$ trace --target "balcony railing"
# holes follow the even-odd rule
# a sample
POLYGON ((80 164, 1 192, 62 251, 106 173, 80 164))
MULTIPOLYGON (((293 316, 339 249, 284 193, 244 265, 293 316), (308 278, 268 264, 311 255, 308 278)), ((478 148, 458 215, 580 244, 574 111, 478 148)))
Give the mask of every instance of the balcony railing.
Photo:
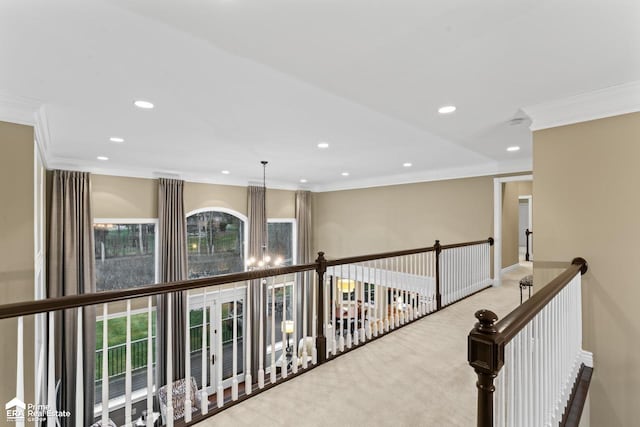
MULTIPOLYGON (((582 314, 581 277, 587 270, 587 262, 581 258, 575 258, 567 269, 525 302, 499 321, 496 314, 488 310, 481 310, 476 313, 477 322, 468 339, 468 361, 477 374, 478 404, 478 427, 539 426, 564 425, 578 400, 574 400, 577 385, 583 376, 590 378, 593 364, 592 354, 582 350, 582 314)), ((577 414, 570 425, 579 425, 581 405, 577 414)), ((580 403, 584 403, 585 391, 580 403)))
MULTIPOLYGON (((46 379, 44 389, 36 395, 47 397, 34 403, 47 404, 50 409, 69 411, 77 425, 82 425, 81 409, 84 399, 82 387, 76 387, 76 406, 71 408, 57 407, 60 380, 56 365, 56 355, 60 354, 64 344, 55 339, 60 330, 61 312, 78 324, 76 363, 76 384, 82 384, 82 375, 94 375, 101 380, 102 403, 109 400, 109 376, 124 375, 124 413, 118 423, 130 425, 133 421, 132 372, 146 371, 146 400, 143 407, 150 415, 159 405, 163 424, 170 425, 196 422, 304 372, 471 295, 491 285, 490 263, 492 239, 443 246, 438 241, 431 247, 331 260, 327 260, 321 251, 315 263, 222 275, 213 277, 0 306, 0 319, 18 318, 18 335, 17 398, 24 400, 24 319, 30 316, 44 316, 49 337, 46 354, 39 358, 39 370, 46 379), (92 307, 104 320, 115 312, 123 312, 126 320, 124 345, 108 346, 109 322, 102 322, 102 348, 97 354, 95 372, 82 372, 82 315, 92 307), (162 315, 166 324, 166 362, 156 368, 166 370, 166 378, 175 378, 173 359, 179 357, 184 363, 183 382, 154 387, 154 349, 161 335, 154 339, 152 320, 162 315), (146 338, 131 340, 132 314, 133 309, 147 314, 146 338), (172 300, 180 293, 186 294, 186 312, 181 313, 186 334, 175 328, 172 300), (167 311, 159 314, 155 307, 155 297, 165 295, 167 311), (192 324, 191 310, 203 310, 198 324, 192 324), (198 381, 191 379, 196 371, 191 363, 199 363, 198 381)), ((106 426, 117 414, 106 405, 101 405, 100 423, 106 426)), ((48 414, 48 422, 56 423, 55 414, 48 414)), ((153 425, 153 417, 148 416, 147 425, 153 425)))

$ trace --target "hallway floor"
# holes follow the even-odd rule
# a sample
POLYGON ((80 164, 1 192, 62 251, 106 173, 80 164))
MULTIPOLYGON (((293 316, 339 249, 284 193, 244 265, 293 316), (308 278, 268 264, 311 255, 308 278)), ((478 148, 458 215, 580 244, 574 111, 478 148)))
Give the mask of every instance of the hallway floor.
POLYGON ((474 312, 480 308, 492 309, 501 318, 519 304, 518 279, 532 272, 529 262, 503 275, 502 287, 488 289, 336 359, 301 376, 258 395, 198 424, 199 427, 220 426, 434 426, 475 426, 476 404, 476 375, 466 361, 467 336, 475 321, 474 312))

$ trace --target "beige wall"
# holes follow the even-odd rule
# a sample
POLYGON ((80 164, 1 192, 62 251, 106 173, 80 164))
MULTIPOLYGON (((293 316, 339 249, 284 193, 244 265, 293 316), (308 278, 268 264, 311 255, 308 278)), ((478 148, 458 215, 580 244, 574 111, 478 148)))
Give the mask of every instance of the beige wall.
POLYGON ((492 234, 493 222, 493 176, 441 181, 351 190, 315 193, 313 201, 314 211, 313 251, 322 250, 331 258, 426 246, 431 246, 437 238, 444 244, 489 238, 492 234))
MULTIPOLYGON (((93 215, 97 218, 157 218, 157 203, 158 181, 154 179, 148 179, 101 175, 92 175, 92 191, 93 215)), ((247 212, 247 187, 185 182, 184 195, 185 211, 188 213, 197 209, 213 207, 230 209, 246 216, 247 212)), ((270 218, 293 218, 295 214, 295 192, 284 190, 267 190, 267 213, 270 218)))
MULTIPOLYGON (((0 223, 0 304, 34 299, 34 137, 32 127, 0 122, 0 223)), ((4 405, 15 396, 16 366, 17 319, 0 320, 0 340, 3 344, 0 352, 3 368, 0 374, 0 404, 4 405)), ((33 403, 34 362, 33 357, 33 323, 30 317, 25 320, 24 350, 25 354, 25 397, 33 403)), ((4 425, 6 421, 4 416, 0 416, 0 425, 4 425)))
POLYGON ((519 262, 519 196, 532 195, 532 181, 516 181, 514 182, 507 182, 503 184, 502 198, 502 268, 508 267, 519 262))
POLYGON ((157 218, 157 180, 92 174, 91 178, 92 192, 92 209, 94 218, 157 218))
POLYGON ((640 319, 637 312, 640 301, 640 280, 637 268, 640 240, 640 199, 637 194, 640 181, 640 113, 619 116, 534 132, 534 163, 535 201, 533 205, 535 230, 534 251, 537 261, 568 261, 577 256, 585 257, 589 264, 589 272, 583 277, 584 347, 594 353, 595 367, 590 391, 591 401, 591 425, 616 427, 638 425, 640 418, 640 319))

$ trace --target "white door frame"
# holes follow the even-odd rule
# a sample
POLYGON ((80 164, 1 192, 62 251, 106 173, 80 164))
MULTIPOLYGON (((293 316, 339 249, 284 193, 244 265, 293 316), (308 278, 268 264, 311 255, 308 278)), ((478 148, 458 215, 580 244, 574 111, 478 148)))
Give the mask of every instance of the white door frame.
MULTIPOLYGON (((209 309, 210 335, 206 338, 209 342, 210 349, 207 355, 209 368, 209 385, 206 390, 210 394, 215 393, 217 388, 217 363, 223 363, 223 355, 217 355, 218 345, 218 340, 222 339, 221 326, 221 320, 222 312, 221 307, 223 303, 232 302, 235 298, 243 300, 243 310, 242 315, 244 320, 246 317, 246 312, 247 308, 244 302, 246 299, 246 286, 238 286, 236 289, 232 288, 214 291, 207 291, 204 300, 202 293, 196 293, 189 295, 189 310, 196 310, 205 307, 209 309), (215 365, 210 364, 212 354, 215 356, 215 365)), ((238 365, 238 370, 242 370, 242 374, 238 375, 238 382, 243 382, 245 374, 245 365, 238 365)), ((231 386, 232 378, 229 378, 223 381, 223 388, 231 386)), ((243 341, 243 360, 246 360, 246 341, 243 341)), ((246 328, 246 324, 243 320, 242 328, 246 328)), ((243 337, 246 335, 243 329, 243 337)))
POLYGON ((494 239, 494 271, 493 286, 501 286, 502 256, 502 184, 506 182, 529 181, 533 181, 533 175, 528 175, 510 176, 506 177, 494 178, 494 231, 493 235, 494 239))

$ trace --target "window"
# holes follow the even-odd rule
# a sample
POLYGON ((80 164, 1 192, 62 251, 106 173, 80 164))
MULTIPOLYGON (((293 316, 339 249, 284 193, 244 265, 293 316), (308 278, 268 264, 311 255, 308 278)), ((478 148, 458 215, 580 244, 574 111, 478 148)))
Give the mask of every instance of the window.
MULTIPOLYGON (((96 280, 96 287, 98 291, 129 288, 157 283, 157 267, 156 256, 157 250, 156 227, 157 219, 96 219, 94 225, 96 280)), ((109 406, 112 410, 124 404, 124 380, 126 369, 126 320, 125 313, 109 313, 108 321, 109 399, 109 406)), ((133 396, 134 400, 144 397, 146 388, 146 372, 148 344, 147 340, 148 310, 133 307, 131 319, 131 334, 133 396)), ((104 319, 99 315, 96 320, 95 391, 95 403, 94 412, 99 412, 102 404, 102 373, 103 343, 102 336, 104 319)), ((152 355, 155 370, 155 314, 152 318, 152 355)))
POLYGON ((96 220, 94 224, 95 252, 96 278, 96 287, 98 291, 129 288, 139 286, 152 284, 157 282, 156 253, 156 220, 96 220))
POLYGON ((282 265, 287 266, 295 264, 296 261, 295 256, 296 249, 295 238, 295 219, 269 219, 267 224, 268 240, 268 253, 273 257, 282 257, 283 261, 282 265))
POLYGON ((191 214, 187 218, 187 233, 189 278, 209 277, 214 275, 244 271, 245 247, 245 220, 234 214, 220 210, 205 210, 191 214))

